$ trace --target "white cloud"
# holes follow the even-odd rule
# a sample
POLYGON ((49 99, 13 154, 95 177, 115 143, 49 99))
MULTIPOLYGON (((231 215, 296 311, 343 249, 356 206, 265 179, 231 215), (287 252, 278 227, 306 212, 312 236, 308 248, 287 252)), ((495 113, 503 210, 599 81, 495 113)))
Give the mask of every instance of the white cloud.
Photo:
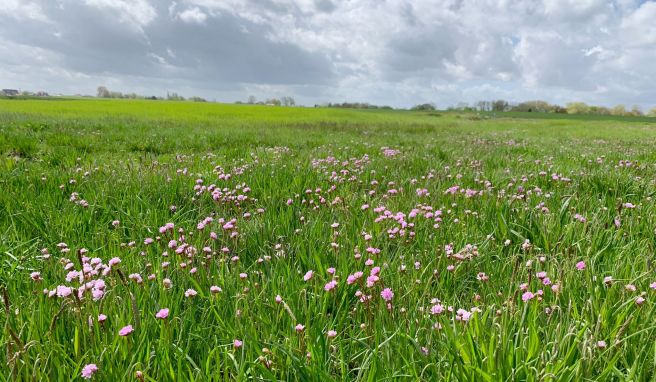
POLYGON ((0 0, 0 17, 2 15, 20 20, 30 19, 40 21, 48 21, 40 6, 36 3, 22 0, 0 0))
POLYGON ((189 23, 204 24, 207 19, 207 15, 201 11, 198 7, 194 7, 185 10, 177 14, 177 17, 184 22, 189 23))
MULTIPOLYGON (((157 15, 155 8, 146 0, 85 0, 85 3, 90 6, 96 7, 105 11, 112 11, 117 13, 121 21, 128 22, 140 27, 144 27, 153 21, 157 15)), ((67 6, 74 9, 75 5, 73 4, 67 4, 67 6)))

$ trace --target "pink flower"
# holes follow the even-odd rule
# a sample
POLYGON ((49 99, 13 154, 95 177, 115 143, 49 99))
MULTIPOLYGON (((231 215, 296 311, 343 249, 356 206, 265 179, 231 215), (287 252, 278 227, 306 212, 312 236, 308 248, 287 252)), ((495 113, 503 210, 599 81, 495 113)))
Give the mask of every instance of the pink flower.
POLYGON ((436 315, 440 314, 442 313, 444 309, 443 305, 439 304, 437 304, 431 307, 431 314, 436 315))
POLYGON ((656 282, 654 282, 650 284, 650 288, 656 290, 656 282))
POLYGON ((635 303, 640 306, 641 305, 645 302, 645 299, 642 297, 640 296, 635 299, 635 303))
POLYGON ((607 347, 607 343, 606 342, 602 340, 603 341, 598 341, 597 343, 597 347, 600 349, 605 349, 607 347))
POLYGON ((456 315, 455 319, 458 321, 469 321, 470 317, 471 319, 472 314, 471 312, 463 309, 458 309, 456 313, 456 315))
POLYGON ((307 282, 308 281, 313 278, 313 272, 314 271, 310 270, 303 276, 303 280, 307 282))
POLYGON ((332 290, 337 287, 338 282, 336 280, 332 280, 325 284, 324 289, 327 292, 332 290))
POLYGON ((281 296, 280 295, 276 295, 275 300, 276 303, 278 304, 282 303, 283 300, 281 296))
POLYGON ((295 327, 295 331, 298 333, 300 333, 304 331, 305 327, 305 326, 301 324, 297 324, 295 327))
POLYGON ((337 334, 338 333, 334 330, 329 330, 327 333, 327 337, 330 338, 335 338, 337 334))
POLYGON ((169 309, 167 308, 163 308, 156 313, 156 318, 164 320, 162 319, 164 319, 168 318, 169 314, 169 309))
POLYGON ((185 292, 185 297, 192 297, 197 295, 197 292, 193 289, 187 289, 185 292))
POLYGON ((67 297, 71 295, 73 291, 73 289, 69 287, 62 285, 60 285, 56 287, 56 295, 63 298, 67 297))
POLYGON ((42 279, 40 272, 32 272, 30 275, 31 279, 35 281, 41 281, 42 279))
POLYGON ((386 301, 391 301, 394 296, 394 295, 393 291, 389 288, 385 288, 381 293, 381 297, 386 301))
POLYGON ((530 300, 534 298, 535 297, 533 293, 529 291, 528 291, 522 294, 522 300, 525 302, 530 300))
POLYGON ((576 268, 579 270, 583 270, 587 267, 586 266, 585 262, 581 261, 580 261, 576 264, 576 268))
POLYGON ((86 379, 91 379, 94 374, 98 371, 98 368, 96 364, 88 364, 83 367, 81 372, 81 376, 86 379))
POLYGON ((243 344, 243 342, 242 341, 238 339, 234 339, 233 344, 234 348, 237 349, 241 348, 243 344))
POLYGON ((220 287, 216 286, 211 286, 210 288, 210 292, 214 294, 216 294, 222 292, 222 289, 220 287))
POLYGON ((133 329, 132 325, 128 325, 119 330, 119 335, 122 336, 127 336, 132 333, 134 332, 134 327, 133 329))
POLYGON ((352 285, 353 283, 357 282, 357 280, 363 276, 363 273, 358 271, 358 272, 348 276, 347 279, 347 283, 348 285, 352 285))

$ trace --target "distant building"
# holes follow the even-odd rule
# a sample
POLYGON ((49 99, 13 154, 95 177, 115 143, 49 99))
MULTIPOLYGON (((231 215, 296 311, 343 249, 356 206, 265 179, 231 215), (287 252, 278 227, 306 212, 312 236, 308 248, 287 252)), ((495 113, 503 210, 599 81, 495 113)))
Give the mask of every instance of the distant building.
POLYGON ((50 95, 47 92, 43 91, 39 91, 35 93, 36 96, 41 97, 47 97, 50 95))
POLYGON ((17 96, 19 95, 19 91, 15 89, 2 89, 2 94, 5 96, 17 96))

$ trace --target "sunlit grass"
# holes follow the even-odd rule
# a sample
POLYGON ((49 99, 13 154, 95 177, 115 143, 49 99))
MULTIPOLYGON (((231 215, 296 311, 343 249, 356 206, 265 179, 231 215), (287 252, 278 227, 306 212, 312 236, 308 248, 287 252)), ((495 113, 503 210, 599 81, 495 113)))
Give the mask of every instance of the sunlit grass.
POLYGON ((384 380, 652 380, 656 369, 655 270, 656 219, 654 198, 656 123, 554 119, 487 119, 471 114, 423 113, 112 100, 25 101, 1 100, 0 105, 0 275, 3 323, 0 380, 80 380, 85 365, 95 364, 94 380, 384 380), (92 260, 105 265, 120 258, 104 275, 85 272, 86 282, 103 279, 102 297, 94 301, 90 285, 80 298, 47 296, 59 286, 81 287, 71 272, 92 260), (135 332, 121 337, 118 331, 130 324, 135 332), (169 309, 168 318, 155 317, 164 308, 169 309))

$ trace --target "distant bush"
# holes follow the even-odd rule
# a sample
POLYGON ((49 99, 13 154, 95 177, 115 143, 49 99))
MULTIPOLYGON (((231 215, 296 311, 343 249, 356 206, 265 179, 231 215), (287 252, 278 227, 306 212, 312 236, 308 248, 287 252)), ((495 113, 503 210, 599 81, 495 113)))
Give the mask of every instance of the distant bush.
POLYGON ((434 104, 430 103, 426 103, 422 104, 416 105, 411 108, 411 110, 416 111, 434 111, 436 110, 436 106, 434 104))
MULTIPOLYGON (((325 107, 340 108, 363 109, 375 109, 392 110, 392 106, 383 105, 385 106, 373 105, 368 103, 352 102, 345 102, 341 103, 329 103, 322 105, 325 107)), ((316 108, 320 105, 315 105, 316 108)))
POLYGON ((647 115, 651 117, 656 117, 656 106, 651 109, 650 110, 647 115))

